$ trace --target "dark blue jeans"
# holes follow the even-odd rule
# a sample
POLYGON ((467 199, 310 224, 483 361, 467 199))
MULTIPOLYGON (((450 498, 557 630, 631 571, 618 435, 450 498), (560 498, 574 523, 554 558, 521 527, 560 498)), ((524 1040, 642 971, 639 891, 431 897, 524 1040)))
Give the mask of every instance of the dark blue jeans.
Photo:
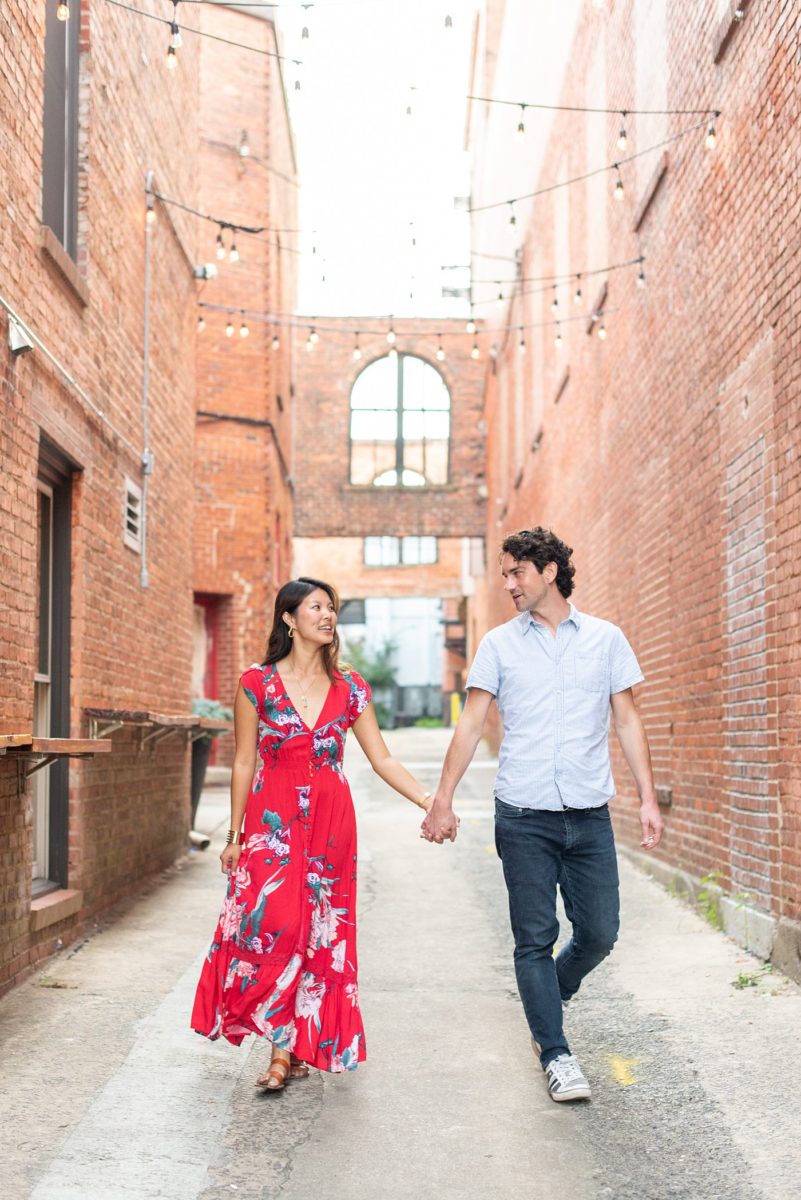
POLYGON ((540 1046, 543 1067, 560 1054, 571 1053, 563 1030, 562 1003, 575 995, 583 978, 611 952, 619 930, 619 883, 613 831, 608 806, 583 810, 548 811, 516 808, 496 799, 495 837, 509 896, 510 919, 515 942, 514 959, 518 988, 531 1032, 540 1046), (561 888, 565 910, 572 925, 572 936, 554 960, 553 950, 559 931, 556 909, 557 885, 561 888))

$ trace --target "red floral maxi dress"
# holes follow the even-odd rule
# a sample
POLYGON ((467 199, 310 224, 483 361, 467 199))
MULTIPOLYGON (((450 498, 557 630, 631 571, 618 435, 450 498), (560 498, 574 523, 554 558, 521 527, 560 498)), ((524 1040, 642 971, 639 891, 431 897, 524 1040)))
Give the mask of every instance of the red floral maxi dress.
POLYGON ((246 806, 243 847, 236 871, 230 875, 224 907, 198 983, 191 1023, 193 1029, 214 1040, 221 1035, 238 1045, 248 1033, 257 1033, 316 1068, 334 1072, 352 1070, 366 1057, 363 1025, 358 1002, 356 936, 356 829, 354 808, 342 764, 346 732, 370 702, 370 687, 357 673, 337 674, 312 731, 292 705, 276 667, 269 665, 252 667, 241 676, 243 690, 259 712, 258 763, 246 806))

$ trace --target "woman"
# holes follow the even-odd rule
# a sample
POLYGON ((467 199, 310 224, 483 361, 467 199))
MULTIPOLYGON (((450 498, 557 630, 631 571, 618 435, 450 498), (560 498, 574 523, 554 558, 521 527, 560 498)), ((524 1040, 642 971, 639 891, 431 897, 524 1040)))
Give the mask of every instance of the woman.
POLYGON ((356 937, 356 835, 354 807, 341 765, 347 729, 351 726, 374 771, 399 793, 427 811, 430 797, 401 764, 392 758, 379 731, 367 683, 354 671, 338 667, 337 594, 330 584, 304 577, 286 584, 278 592, 265 663, 243 672, 235 701, 236 750, 231 783, 231 826, 220 859, 229 880, 225 905, 198 984, 191 1026, 212 1040, 222 1035, 236 1045, 252 1031, 272 1042, 272 1063, 256 1084, 267 1091, 282 1091, 288 1079, 307 1077, 309 1065, 334 1072, 354 1069, 365 1057, 364 1031, 358 1003, 356 937))

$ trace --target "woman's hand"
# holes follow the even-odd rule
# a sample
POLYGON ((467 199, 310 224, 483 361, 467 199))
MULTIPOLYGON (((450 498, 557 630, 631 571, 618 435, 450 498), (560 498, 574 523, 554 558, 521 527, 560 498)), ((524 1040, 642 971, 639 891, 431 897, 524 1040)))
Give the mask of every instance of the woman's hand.
POLYGON ((221 867, 223 873, 236 870, 242 849, 242 846, 238 844, 226 844, 220 855, 221 867))

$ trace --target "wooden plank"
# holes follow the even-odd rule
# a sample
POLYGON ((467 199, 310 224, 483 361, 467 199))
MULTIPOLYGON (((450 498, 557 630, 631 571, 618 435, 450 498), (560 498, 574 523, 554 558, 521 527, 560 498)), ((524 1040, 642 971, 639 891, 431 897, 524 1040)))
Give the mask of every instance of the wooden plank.
POLYGON ((128 710, 88 707, 83 709, 85 714, 100 720, 117 721, 142 724, 150 721, 151 714, 147 711, 139 710, 128 710))
POLYGON ((32 738, 29 749, 32 753, 54 755, 74 755, 102 753, 109 753, 112 749, 112 745, 109 741, 100 739, 43 738, 32 738))
POLYGON ((154 725, 161 726, 179 728, 190 728, 197 723, 197 718, 193 716, 167 715, 151 713, 149 715, 150 720, 154 725))
POLYGON ((19 746, 30 746, 32 739, 32 734, 15 733, 11 734, 0 734, 0 748, 13 748, 19 746))
POLYGON ((233 721, 211 718, 197 718, 196 723, 198 727, 209 732, 215 732, 224 733, 233 731, 233 721))

